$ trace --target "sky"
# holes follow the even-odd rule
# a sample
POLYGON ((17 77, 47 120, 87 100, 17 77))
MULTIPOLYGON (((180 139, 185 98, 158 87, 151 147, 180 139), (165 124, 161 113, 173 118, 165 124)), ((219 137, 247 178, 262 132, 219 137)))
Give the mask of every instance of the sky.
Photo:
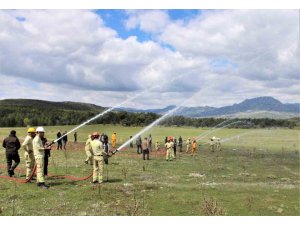
POLYGON ((300 102, 299 95, 300 86, 299 11, 295 10, 0 10, 0 99, 15 98, 24 98, 57 101, 71 101, 91 103, 103 106, 114 106, 138 94, 136 99, 126 103, 123 107, 148 108, 160 108, 169 105, 180 105, 183 101, 188 106, 212 106, 217 107, 237 103, 249 98, 264 96, 272 96, 285 103, 300 102))

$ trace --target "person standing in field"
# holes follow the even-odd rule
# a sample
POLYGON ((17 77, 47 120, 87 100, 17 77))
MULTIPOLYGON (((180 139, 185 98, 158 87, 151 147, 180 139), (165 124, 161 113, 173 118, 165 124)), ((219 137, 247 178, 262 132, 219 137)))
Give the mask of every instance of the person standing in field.
POLYGON ((177 141, 176 137, 174 137, 173 146, 173 158, 176 158, 177 145, 177 141))
POLYGON ((112 147, 112 148, 116 148, 117 138, 116 132, 114 132, 111 137, 112 147))
POLYGON ((20 158, 18 152, 21 146, 18 138, 16 135, 16 131, 14 130, 12 130, 7 138, 5 138, 2 145, 6 150, 6 154, 7 168, 8 174, 11 178, 14 174, 14 171, 20 162, 20 158))
POLYGON ((197 144, 196 145, 196 140, 194 139, 192 143, 192 152, 191 154, 193 157, 196 152, 197 144))
POLYGON ((181 136, 179 136, 178 143, 179 151, 182 152, 183 145, 183 141, 181 136))
POLYGON ((156 141, 155 144, 155 150, 158 151, 159 151, 159 146, 160 148, 159 144, 159 141, 156 141))
POLYGON ((57 141, 57 150, 60 150, 58 149, 62 150, 62 139, 60 139, 59 138, 62 136, 61 133, 60 129, 57 134, 57 139, 58 139, 60 140, 57 141))
POLYGON ((172 161, 172 154, 173 142, 171 142, 171 138, 170 136, 167 140, 167 143, 165 144, 166 150, 166 161, 172 161))
MULTIPOLYGON (((49 157, 51 157, 50 148, 45 148, 44 163, 44 176, 48 176, 48 167, 49 157)), ((47 140, 46 137, 41 137, 41 139, 43 146, 47 146, 50 144, 47 140)))
POLYGON ((214 152, 215 150, 215 137, 212 137, 210 140, 210 148, 211 152, 214 152))
POLYGON ((186 152, 187 154, 190 150, 191 146, 191 140, 189 137, 186 141, 186 152))
POLYGON ((66 130, 63 134, 62 140, 63 144, 63 149, 66 150, 66 146, 68 141, 68 137, 67 134, 66 136, 67 132, 66 130))
POLYGON ((93 179, 92 183, 95 184, 99 183, 99 184, 103 183, 103 178, 104 160, 104 155, 106 155, 105 151, 104 151, 102 143, 99 139, 99 134, 98 132, 94 132, 92 135, 91 147, 92 149, 94 158, 93 159, 93 179))
POLYGON ((44 189, 48 189, 48 187, 45 183, 44 168, 44 164, 45 148, 48 148, 44 146, 42 142, 42 138, 44 137, 45 131, 43 127, 38 127, 36 130, 36 135, 34 139, 33 140, 33 148, 35 160, 37 167, 37 172, 36 170, 37 178, 37 186, 44 189))
POLYGON ((152 151, 152 138, 151 134, 149 134, 148 143, 148 147, 149 151, 152 151))
POLYGON ((142 143, 143 160, 145 160, 145 156, 147 155, 147 160, 149 160, 149 140, 148 142, 147 137, 145 137, 143 142, 142 143))
POLYGON ((33 146, 32 141, 36 134, 35 132, 36 132, 35 128, 31 127, 27 129, 27 132, 28 134, 22 144, 22 148, 23 148, 25 153, 24 154, 26 166, 26 180, 28 180, 29 179, 31 174, 34 167, 35 159, 34 160, 33 146))
POLYGON ((90 165, 93 165, 93 155, 91 146, 91 142, 93 139, 92 140, 92 135, 88 135, 88 139, 86 141, 85 146, 85 150, 87 158, 85 160, 85 164, 89 164, 90 162, 90 165))
POLYGON ((78 142, 77 141, 77 132, 74 132, 74 143, 78 142))
POLYGON ((142 154, 142 141, 141 136, 138 136, 136 140, 137 154, 140 154, 140 149, 142 154))
MULTIPOLYGON (((133 141, 131 141, 130 144, 130 148, 131 148, 135 147, 133 145, 133 141)), ((130 135, 129 140, 132 139, 132 135, 131 137, 130 135)))

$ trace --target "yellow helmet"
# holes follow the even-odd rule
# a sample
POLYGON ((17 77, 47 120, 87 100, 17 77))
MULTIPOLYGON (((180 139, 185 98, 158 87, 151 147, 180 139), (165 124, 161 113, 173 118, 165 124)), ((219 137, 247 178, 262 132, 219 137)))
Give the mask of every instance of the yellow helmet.
POLYGON ((35 128, 31 127, 29 128, 28 128, 27 132, 30 133, 35 133, 36 132, 35 128))

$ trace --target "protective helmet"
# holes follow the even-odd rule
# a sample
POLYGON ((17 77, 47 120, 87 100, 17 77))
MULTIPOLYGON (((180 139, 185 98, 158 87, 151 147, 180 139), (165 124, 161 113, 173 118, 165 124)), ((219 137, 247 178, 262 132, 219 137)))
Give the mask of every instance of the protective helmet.
POLYGON ((170 135, 168 138, 169 141, 172 141, 173 139, 170 135))
POLYGON ((96 138, 100 136, 98 132, 93 132, 92 135, 95 139, 96 138))
POLYGON ((32 127, 29 127, 27 131, 29 133, 35 133, 36 131, 36 129, 32 127))
POLYGON ((38 127, 36 130, 36 132, 45 132, 44 128, 42 127, 38 127))
POLYGON ((212 139, 216 139, 215 135, 213 138, 212 136, 212 139))

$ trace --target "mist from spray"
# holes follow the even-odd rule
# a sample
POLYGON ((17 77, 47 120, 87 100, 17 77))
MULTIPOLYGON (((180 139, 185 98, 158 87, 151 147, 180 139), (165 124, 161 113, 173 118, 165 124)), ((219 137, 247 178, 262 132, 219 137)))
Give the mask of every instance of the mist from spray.
POLYGON ((223 129, 234 124, 241 123, 243 123, 243 121, 237 121, 230 123, 218 128, 213 129, 203 133, 195 138, 197 140, 201 138, 203 138, 210 134, 222 129, 223 129))

